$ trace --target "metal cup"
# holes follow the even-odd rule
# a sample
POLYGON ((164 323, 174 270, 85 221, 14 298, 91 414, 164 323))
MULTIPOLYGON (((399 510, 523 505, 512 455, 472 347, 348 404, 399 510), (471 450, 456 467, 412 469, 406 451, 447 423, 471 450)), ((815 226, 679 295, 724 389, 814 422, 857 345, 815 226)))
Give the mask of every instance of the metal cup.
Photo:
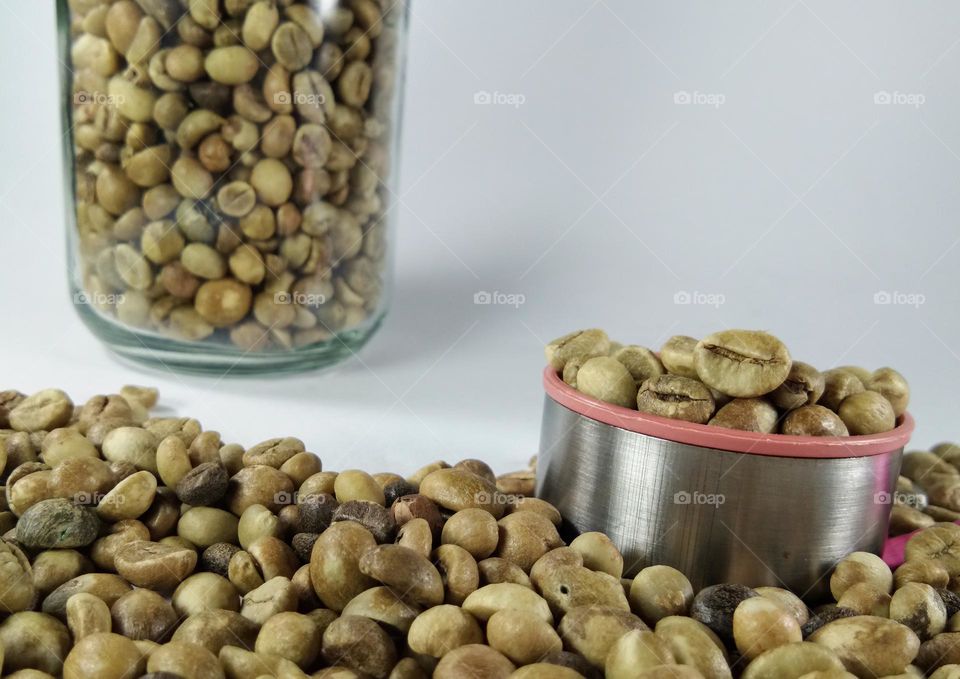
POLYGON ((537 495, 554 504, 579 532, 602 531, 612 538, 624 554, 625 574, 631 576, 648 565, 667 564, 684 572, 696 588, 723 582, 785 587, 814 601, 827 593, 828 575, 837 561, 854 550, 881 553, 903 449, 915 425, 907 413, 894 431, 878 435, 837 438, 766 435, 669 420, 597 401, 566 386, 549 367, 543 375, 546 392, 537 470, 537 495))

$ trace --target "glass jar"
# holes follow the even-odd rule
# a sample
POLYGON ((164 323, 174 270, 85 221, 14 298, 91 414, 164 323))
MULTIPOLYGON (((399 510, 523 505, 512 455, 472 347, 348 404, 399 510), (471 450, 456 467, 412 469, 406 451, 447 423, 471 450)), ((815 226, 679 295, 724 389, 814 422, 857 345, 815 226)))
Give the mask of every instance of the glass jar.
POLYGON ((327 365, 349 356, 372 336, 386 313, 391 276, 392 197, 396 174, 407 19, 406 0, 57 0, 63 72, 69 278, 76 309, 89 328, 118 354, 135 360, 199 373, 294 371, 327 365))

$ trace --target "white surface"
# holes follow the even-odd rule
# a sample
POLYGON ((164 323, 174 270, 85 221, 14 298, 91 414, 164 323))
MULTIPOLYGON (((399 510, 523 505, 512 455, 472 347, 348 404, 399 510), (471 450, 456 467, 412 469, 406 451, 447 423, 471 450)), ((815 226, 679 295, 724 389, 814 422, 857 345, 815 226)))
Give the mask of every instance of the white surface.
POLYGON ((672 333, 699 335, 724 327, 764 327, 780 335, 798 358, 825 368, 838 363, 896 366, 913 383, 918 447, 960 436, 954 397, 960 374, 960 292, 956 270, 960 173, 960 7, 945 3, 782 1, 656 3, 631 0, 414 0, 409 64, 397 285, 392 315, 365 353, 333 372, 270 380, 206 379, 147 372, 117 363, 79 323, 66 294, 59 153, 60 133, 53 3, 0 0, 0 82, 3 87, 0 152, 0 385, 29 391, 56 384, 80 398, 130 382, 158 384, 165 404, 246 445, 281 433, 301 436, 332 470, 350 467, 407 472, 436 458, 485 457, 505 471, 523 466, 539 440, 541 343, 578 326, 603 325, 618 339, 656 346, 672 333), (473 305, 473 294, 482 290, 524 295, 521 307, 473 305), (921 306, 874 304, 878 290, 923 295, 921 306), (523 105, 476 105, 473 96, 480 91, 523 95, 523 105), (923 95, 921 106, 874 104, 876 92, 923 95), (674 303, 682 291, 724 296, 721 306, 674 303), (697 101, 722 104, 674 103, 678 91, 697 101))

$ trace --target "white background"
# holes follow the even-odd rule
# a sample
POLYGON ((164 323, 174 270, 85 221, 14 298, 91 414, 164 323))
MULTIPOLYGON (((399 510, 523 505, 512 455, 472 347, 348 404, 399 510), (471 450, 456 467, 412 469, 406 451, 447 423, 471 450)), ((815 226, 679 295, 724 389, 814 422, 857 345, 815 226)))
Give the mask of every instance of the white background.
POLYGON ((833 1, 647 2, 624 0, 415 0, 411 25, 395 300, 388 322, 364 353, 332 372, 275 379, 206 379, 146 371, 119 363, 85 330, 70 306, 65 277, 57 58, 53 2, 0 0, 0 386, 28 391, 62 385, 79 399, 133 382, 158 385, 167 408, 190 414, 229 440, 250 444, 273 435, 300 435, 332 470, 349 467, 406 472, 437 458, 485 457, 503 471, 522 467, 538 445, 543 342, 576 327, 603 326, 617 339, 657 347, 670 334, 700 335, 725 327, 767 328, 785 339, 795 357, 824 368, 843 363, 897 366, 913 384, 917 448, 960 436, 955 401, 960 374, 958 256, 960 185, 960 7, 951 2, 833 1), (478 290, 523 295, 521 307, 473 305, 478 290), (482 91, 513 96, 520 106, 473 103, 482 91), (875 304, 877 292, 917 304, 875 304))

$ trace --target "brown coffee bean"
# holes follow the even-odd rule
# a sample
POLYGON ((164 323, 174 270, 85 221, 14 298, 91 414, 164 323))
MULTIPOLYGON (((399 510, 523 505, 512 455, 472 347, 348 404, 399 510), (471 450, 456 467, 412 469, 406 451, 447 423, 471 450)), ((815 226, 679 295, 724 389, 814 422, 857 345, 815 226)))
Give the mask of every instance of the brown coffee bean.
POLYGON ((219 463, 207 462, 196 466, 176 483, 176 493, 181 502, 194 506, 208 506, 216 504, 226 493, 229 481, 226 470, 219 463))

